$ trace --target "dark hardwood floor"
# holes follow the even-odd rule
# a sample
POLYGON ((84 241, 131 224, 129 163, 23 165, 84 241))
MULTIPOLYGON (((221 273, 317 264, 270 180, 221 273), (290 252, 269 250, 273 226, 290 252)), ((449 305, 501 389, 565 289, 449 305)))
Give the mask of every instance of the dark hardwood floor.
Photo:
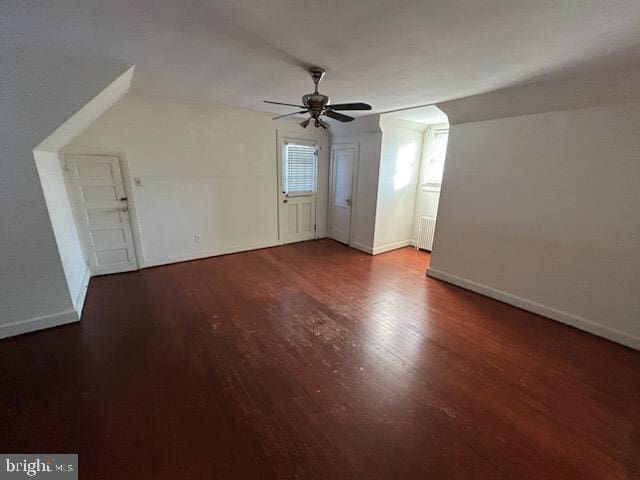
POLYGON ((591 479, 640 478, 640 353, 425 276, 428 255, 408 248, 372 257, 327 239, 95 278, 91 282, 82 323, 0 341, 0 452, 79 452, 80 479, 476 479, 591 479))

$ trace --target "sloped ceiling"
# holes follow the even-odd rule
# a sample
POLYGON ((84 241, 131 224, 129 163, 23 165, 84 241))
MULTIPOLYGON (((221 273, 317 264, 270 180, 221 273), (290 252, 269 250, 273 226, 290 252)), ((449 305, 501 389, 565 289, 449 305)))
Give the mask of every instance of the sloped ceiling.
POLYGON ((10 44, 2 37, 0 43, 0 143, 2 150, 0 157, 0 204, 3 210, 0 218, 0 337, 19 331, 20 325, 13 323, 33 319, 47 323, 67 314, 72 306, 61 263, 35 167, 32 149, 53 131, 107 87, 111 81, 124 73, 129 65, 107 58, 68 55, 55 50, 10 44))
POLYGON ((434 0, 412 1, 384 0, 245 0, 210 1, 200 0, 51 0, 40 2, 5 0, 0 3, 0 29, 15 42, 60 48, 71 53, 107 57, 137 65, 133 90, 141 93, 207 101, 276 112, 288 110, 260 103, 264 98, 297 103, 300 95, 312 89, 304 67, 316 63, 329 71, 321 89, 332 97, 332 102, 367 101, 379 112, 468 96, 528 81, 640 63, 640 2, 636 0, 546 0, 524 1, 492 0, 434 0))
POLYGON ((425 125, 432 125, 448 123, 448 116, 435 105, 426 106, 420 107, 397 111, 385 114, 384 117, 397 119, 425 125))

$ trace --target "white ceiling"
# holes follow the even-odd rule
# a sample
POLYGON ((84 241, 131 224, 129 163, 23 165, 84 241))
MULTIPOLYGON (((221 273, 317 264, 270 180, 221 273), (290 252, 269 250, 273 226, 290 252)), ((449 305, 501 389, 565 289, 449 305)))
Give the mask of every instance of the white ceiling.
POLYGON ((332 97, 332 102, 365 101, 372 104, 376 113, 476 94, 527 81, 640 62, 640 0, 433 0, 411 1, 385 0, 108 0, 51 0, 45 1, 3 0, 0 4, 0 40, 59 48, 69 53, 104 56, 136 64, 134 92, 209 101, 275 112, 288 112, 287 108, 264 105, 262 98, 295 103, 313 87, 303 66, 316 63, 329 71, 320 90, 332 97))
POLYGON ((448 119, 447 115, 434 105, 415 108, 386 113, 384 116, 426 125, 431 125, 448 123, 448 119))

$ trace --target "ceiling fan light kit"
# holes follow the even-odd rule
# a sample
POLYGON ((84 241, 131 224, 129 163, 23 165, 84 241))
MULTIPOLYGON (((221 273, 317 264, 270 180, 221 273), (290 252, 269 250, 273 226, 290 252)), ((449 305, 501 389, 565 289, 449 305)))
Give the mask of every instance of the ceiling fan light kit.
POLYGON ((319 93, 318 86, 325 74, 325 70, 320 67, 310 67, 308 71, 314 83, 315 88, 313 93, 302 95, 302 105, 292 104, 265 100, 266 103, 289 106, 304 109, 294 112, 274 117, 274 120, 289 116, 305 113, 310 113, 309 118, 299 123, 305 129, 310 123, 312 119, 316 128, 327 128, 330 126, 319 117, 324 116, 343 122, 349 122, 355 120, 353 117, 337 112, 337 110, 349 111, 364 110, 371 110, 371 106, 365 103, 353 103, 337 104, 331 105, 329 97, 319 93))

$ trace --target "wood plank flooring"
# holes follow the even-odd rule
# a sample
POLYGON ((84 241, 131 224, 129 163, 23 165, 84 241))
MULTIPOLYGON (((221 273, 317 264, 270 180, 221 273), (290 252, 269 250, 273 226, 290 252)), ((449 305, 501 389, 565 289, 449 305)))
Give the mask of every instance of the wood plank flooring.
POLYGON ((0 452, 79 452, 81 479, 615 479, 640 478, 640 353, 425 276, 428 255, 408 248, 372 257, 326 239, 92 279, 82 323, 0 341, 0 452))

